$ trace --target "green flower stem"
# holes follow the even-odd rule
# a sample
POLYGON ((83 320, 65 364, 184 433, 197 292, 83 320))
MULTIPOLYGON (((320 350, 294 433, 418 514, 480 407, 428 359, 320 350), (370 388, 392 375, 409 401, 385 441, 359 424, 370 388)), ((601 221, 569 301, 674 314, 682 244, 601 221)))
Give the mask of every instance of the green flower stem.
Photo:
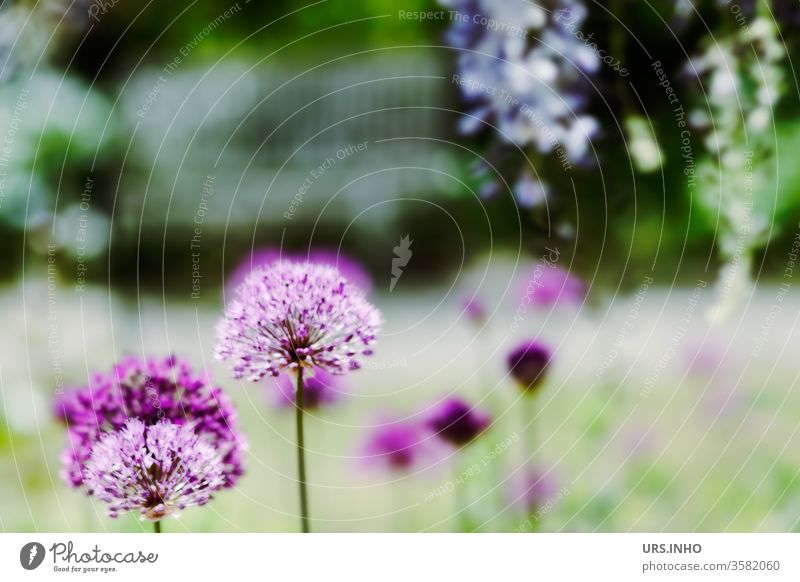
POLYGON ((302 531, 304 533, 309 533, 310 529, 308 511, 307 488, 305 462, 305 452, 303 422, 304 412, 304 397, 303 370, 302 366, 298 370, 296 396, 296 422, 297 444, 298 474, 302 531))

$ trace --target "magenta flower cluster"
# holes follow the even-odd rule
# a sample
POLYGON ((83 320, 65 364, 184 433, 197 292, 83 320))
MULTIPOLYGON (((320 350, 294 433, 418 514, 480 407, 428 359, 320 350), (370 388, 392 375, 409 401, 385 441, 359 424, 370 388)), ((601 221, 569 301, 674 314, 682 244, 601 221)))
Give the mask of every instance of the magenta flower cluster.
POLYGON ((215 447, 208 443, 204 435, 197 433, 195 423, 180 424, 164 421, 149 426, 137 419, 129 419, 120 430, 107 433, 94 445, 90 458, 86 465, 84 480, 88 493, 108 503, 108 512, 111 517, 138 510, 143 520, 158 521, 165 517, 176 516, 186 507, 207 504, 213 492, 226 486, 225 467, 215 447))
POLYGON ((243 472, 243 460, 245 440, 239 430, 236 412, 228 397, 203 374, 196 374, 189 364, 173 356, 167 358, 143 360, 134 356, 126 356, 108 373, 94 373, 85 387, 63 393, 56 402, 56 416, 67 426, 67 443, 62 454, 64 480, 76 488, 84 484, 86 464, 90 459, 93 448, 106 433, 121 430, 129 418, 140 420, 145 426, 152 426, 162 421, 168 421, 176 425, 188 425, 217 451, 221 459, 225 486, 230 487, 243 472))
POLYGON ((360 357, 373 354, 370 347, 375 341, 381 319, 379 311, 370 304, 360 290, 354 287, 333 267, 307 263, 277 262, 268 267, 254 269, 236 290, 236 297, 227 306, 224 317, 218 324, 216 354, 218 359, 231 361, 233 376, 254 381, 302 367, 321 369, 334 374, 340 374, 360 367, 360 357))
POLYGON ((431 459, 436 456, 467 445, 484 433, 490 425, 491 419, 488 414, 473 407, 462 399, 453 397, 443 401, 419 421, 413 419, 381 423, 372 432, 368 439, 364 452, 366 460, 373 463, 380 462, 387 468, 397 471, 410 470, 424 459, 431 459))

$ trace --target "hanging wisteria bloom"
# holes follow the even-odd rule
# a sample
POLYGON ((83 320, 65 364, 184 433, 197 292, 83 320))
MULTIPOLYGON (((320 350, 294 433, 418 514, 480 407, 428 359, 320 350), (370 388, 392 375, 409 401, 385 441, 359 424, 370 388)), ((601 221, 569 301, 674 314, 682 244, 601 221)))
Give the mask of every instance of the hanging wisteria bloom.
POLYGON ((458 398, 452 398, 442 403, 434 412, 428 422, 428 427, 442 440, 456 447, 461 447, 471 442, 487 429, 491 420, 489 415, 477 410, 458 398))
MULTIPOLYGON (((597 72, 601 64, 598 55, 584 43, 577 39, 573 31, 583 22, 588 12, 581 0, 559 0, 534 3, 521 0, 441 0, 443 5, 453 8, 463 16, 454 19, 447 37, 453 46, 464 50, 458 57, 462 96, 476 106, 471 115, 497 126, 503 139, 521 146, 532 144, 542 153, 549 153, 562 143, 568 158, 575 163, 581 161, 589 151, 588 142, 599 126, 593 117, 580 115, 588 103, 587 75, 597 72), (506 25, 493 27, 483 23, 490 21, 506 25), (486 87, 498 89, 487 92, 486 87)), ((461 128, 468 134, 478 130, 483 126, 467 117, 461 128)))
MULTIPOLYGON (((524 0, 440 0, 441 4, 457 12, 448 31, 447 41, 459 50, 456 81, 463 99, 473 107, 462 120, 461 131, 466 134, 474 134, 486 129, 488 124, 495 126, 501 141, 521 147, 533 146, 540 154, 555 154, 565 166, 586 163, 589 157, 591 139, 598 134, 599 125, 596 119, 587 113, 591 88, 588 78, 599 70, 601 62, 596 52, 579 39, 577 33, 588 12, 581 0, 544 0, 535 3, 524 0)), ((542 202, 547 194, 547 186, 526 169, 516 181, 515 194, 521 205, 532 206, 542 202)))
POLYGON ((56 400, 56 417, 66 424, 68 441, 62 453, 64 479, 75 488, 84 484, 85 466, 93 448, 105 433, 120 430, 129 418, 137 419, 151 427, 164 419, 178 425, 191 424, 193 430, 215 448, 221 458, 226 487, 232 486, 243 472, 243 459, 246 442, 239 430, 236 412, 228 397, 204 374, 196 374, 188 363, 173 356, 162 359, 144 360, 134 356, 125 356, 110 373, 95 372, 90 378, 89 384, 81 389, 66 391, 56 400))
POLYGON ((108 512, 111 517, 130 512, 139 512, 141 519, 157 522, 166 517, 177 517, 185 507, 203 505, 210 501, 212 493, 226 486, 225 467, 214 446, 205 441, 203 435, 198 434, 193 423, 179 425, 165 420, 149 426, 140 420, 131 419, 119 430, 107 433, 93 447, 90 458, 86 464, 85 483, 89 493, 109 504, 108 512))
POLYGON ((335 268, 325 265, 280 261, 269 266, 254 269, 237 289, 235 298, 227 305, 224 318, 218 324, 216 352, 217 359, 231 361, 234 377, 257 381, 267 376, 278 376, 281 372, 303 368, 318 368, 336 375, 360 368, 360 358, 371 354, 381 320, 380 313, 365 298, 364 293, 349 283, 335 268))

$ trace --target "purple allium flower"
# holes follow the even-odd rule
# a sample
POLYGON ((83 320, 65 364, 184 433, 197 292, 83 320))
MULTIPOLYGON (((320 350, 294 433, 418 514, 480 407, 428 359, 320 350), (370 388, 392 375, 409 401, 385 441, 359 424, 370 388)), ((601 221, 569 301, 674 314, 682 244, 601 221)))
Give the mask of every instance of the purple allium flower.
POLYGON ((68 442, 62 454, 64 479, 75 488, 83 483, 85 466, 93 447, 105 433, 121 429, 129 418, 136 418, 149 427, 164 419, 179 425, 191 423, 195 431, 206 439, 219 452, 223 463, 226 486, 231 486, 243 472, 243 458, 246 441, 239 431, 236 412, 231 402, 218 386, 214 386, 207 374, 195 374, 189 364, 173 356, 162 359, 143 360, 133 356, 125 356, 110 373, 93 373, 88 386, 63 393, 56 401, 56 417, 67 425, 68 442))
POLYGON ((527 340, 518 345, 508 356, 507 362, 510 373, 524 391, 532 393, 539 387, 544 378, 550 364, 551 356, 550 350, 541 344, 533 340, 527 340))
POLYGON ((85 483, 89 493, 109 504, 108 513, 112 517, 132 511, 139 511, 143 520, 157 521, 167 516, 175 516, 188 506, 203 505, 211 499, 211 494, 225 486, 226 481, 224 465, 215 448, 196 432, 194 423, 178 425, 164 420, 149 426, 137 419, 129 419, 120 430, 107 433, 94 445, 90 458, 86 464, 85 483))
MULTIPOLYGON (((306 375, 303 380, 304 390, 304 409, 315 409, 336 403, 342 397, 341 378, 328 373, 321 369, 317 369, 313 375, 306 375)), ((277 388, 277 405, 295 407, 296 377, 292 374, 282 374, 272 380, 277 388)))
POLYGON ((558 489, 553 477, 546 473, 540 473, 536 470, 527 472, 523 477, 523 480, 512 480, 510 487, 510 500, 512 504, 520 504, 529 513, 534 513, 556 495, 558 489))
POLYGON ((216 357, 221 360, 231 360, 234 377, 255 381, 301 367, 323 369, 335 375, 360 368, 359 357, 373 354, 370 347, 375 341, 381 318, 379 311, 368 302, 361 291, 350 284, 335 268, 324 265, 283 261, 253 270, 236 290, 236 298, 229 303, 217 330, 216 357))
POLYGON ((477 411, 460 399, 453 398, 442 403, 429 420, 427 424, 442 440, 456 447, 460 447, 469 443, 482 433, 490 425, 490 418, 487 414, 477 411))
POLYGON ((391 470, 400 471, 409 470, 431 451, 429 436, 421 425, 410 421, 384 422, 375 427, 369 437, 365 447, 364 454, 368 462, 378 462, 391 470))
POLYGON ((308 262, 328 265, 336 268, 350 283, 359 288, 366 294, 370 293, 373 287, 372 279, 366 270, 360 263, 343 253, 336 250, 324 248, 317 248, 301 253, 282 253, 278 248, 264 248, 255 250, 234 269, 227 279, 226 289, 234 289, 243 282, 249 273, 258 267, 267 266, 280 261, 308 262))
POLYGON ((462 304, 465 312, 470 320, 476 323, 481 323, 485 321, 487 317, 486 309, 481 299, 476 295, 463 297, 462 304))
POLYGON ((532 303, 541 307, 551 307, 559 305, 580 305, 586 297, 586 287, 583 282, 568 271, 559 267, 539 262, 526 278, 520 285, 520 295, 529 298, 532 303))

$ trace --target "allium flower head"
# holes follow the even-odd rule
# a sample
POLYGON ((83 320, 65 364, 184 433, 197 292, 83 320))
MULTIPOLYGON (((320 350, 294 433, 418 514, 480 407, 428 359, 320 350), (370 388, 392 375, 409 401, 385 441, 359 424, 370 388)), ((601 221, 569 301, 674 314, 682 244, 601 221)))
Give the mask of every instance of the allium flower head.
POLYGON ((368 302, 361 291, 350 284, 335 268, 325 265, 281 261, 266 267, 254 269, 236 291, 236 298, 227 305, 224 318, 218 324, 216 355, 219 360, 231 360, 234 377, 257 381, 267 376, 277 376, 282 372, 303 367, 322 369, 334 374, 341 374, 360 367, 359 357, 373 354, 370 347, 375 341, 381 318, 379 311, 368 302))
POLYGON ((522 478, 522 481, 516 480, 510 480, 509 502, 512 504, 518 504, 525 508, 527 512, 534 513, 556 495, 558 488, 555 480, 552 475, 533 470, 525 473, 522 478))
POLYGON ((444 441, 459 448, 469 443, 482 433, 490 425, 490 416, 474 409, 460 399, 454 398, 443 403, 435 412, 428 422, 428 426, 444 441))
POLYGON ((108 433, 93 447, 90 459, 86 464, 85 483, 90 493, 109 504, 108 513, 112 517, 132 511, 139 511, 143 520, 157 521, 165 517, 174 516, 188 506, 203 505, 211 499, 211 494, 225 486, 224 465, 215 449, 197 434, 192 424, 179 425, 164 421, 148 426, 138 419, 130 419, 120 430, 108 433))
POLYGON ((243 472, 243 458, 246 441, 239 431, 236 412, 228 397, 203 374, 195 374, 190 365, 173 356, 163 359, 144 360, 128 355, 120 361, 110 373, 93 373, 87 387, 65 392, 56 401, 55 414, 68 428, 68 442, 62 454, 64 479, 75 488, 81 486, 84 479, 84 468, 93 447, 105 433, 120 430, 129 418, 136 418, 149 427, 164 419, 178 425, 192 423, 193 429, 215 447, 222 459, 227 486, 231 486, 243 472))
POLYGON ((418 423, 408 421, 380 423, 371 433, 366 444, 364 454, 368 463, 377 462, 394 471, 402 471, 409 470, 431 451, 429 436, 418 423))
POLYGON ((541 385, 550 363, 551 355, 550 350, 541 344, 533 340, 527 340, 518 345, 509 355, 507 363, 510 373, 524 391, 532 393, 541 385))
POLYGON ((466 296, 462 299, 462 305, 467 316, 473 323, 483 323, 487 318, 487 311, 485 306, 481 299, 476 295, 466 296))
POLYGON ((323 247, 310 249, 306 252, 288 253, 274 247, 255 249, 251 254, 239 263, 227 278, 226 289, 234 289, 243 282, 250 272, 259 267, 265 267, 282 260, 286 261, 309 262, 328 265, 336 268, 351 283, 368 295, 372 289, 373 282, 368 272, 359 262, 340 251, 323 247))
POLYGON ((534 268, 521 279, 518 285, 518 292, 523 298, 530 299, 531 303, 540 307, 553 307, 567 305, 580 305, 584 300, 587 294, 586 285, 579 279, 562 267, 549 265, 538 261, 534 268))

